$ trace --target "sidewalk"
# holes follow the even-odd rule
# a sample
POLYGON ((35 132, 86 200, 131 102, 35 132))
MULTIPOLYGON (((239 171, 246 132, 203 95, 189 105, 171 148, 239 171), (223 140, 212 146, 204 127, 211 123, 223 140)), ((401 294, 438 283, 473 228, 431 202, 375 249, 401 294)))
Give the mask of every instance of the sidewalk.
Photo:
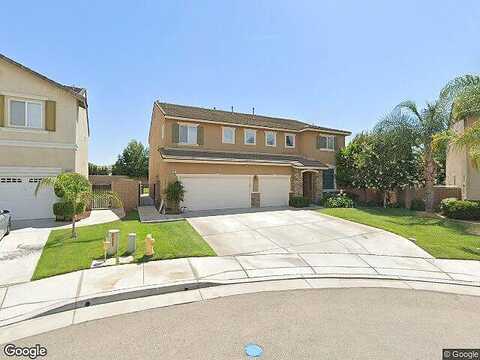
POLYGON ((354 280, 371 278, 375 287, 392 286, 392 280, 401 288, 418 289, 432 289, 480 295, 480 262, 474 261, 433 259, 372 255, 303 253, 304 254, 275 254, 188 258, 123 265, 84 270, 31 282, 0 288, 0 327, 57 311, 60 306, 65 310, 79 310, 91 305, 90 311, 96 311, 106 304, 115 301, 143 297, 145 301, 158 295, 169 293, 193 289, 201 294, 200 299, 224 296, 240 293, 253 286, 255 291, 260 291, 263 282, 290 279, 296 279, 296 286, 312 287, 323 284, 328 280, 328 287, 355 286, 354 280), (338 279, 351 279, 346 282, 338 279))

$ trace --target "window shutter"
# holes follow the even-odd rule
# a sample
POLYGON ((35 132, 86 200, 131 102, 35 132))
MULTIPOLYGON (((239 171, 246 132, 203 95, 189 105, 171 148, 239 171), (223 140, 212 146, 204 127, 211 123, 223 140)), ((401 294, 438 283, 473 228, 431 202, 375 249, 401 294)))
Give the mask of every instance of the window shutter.
POLYGON ((56 131, 56 102, 54 101, 46 101, 45 104, 45 129, 49 131, 56 131))
POLYGON ((316 149, 320 149, 320 136, 317 136, 316 139, 316 149))
POLYGON ((335 135, 333 138, 333 149, 336 150, 337 150, 337 138, 335 135))
POLYGON ((179 143, 179 125, 177 123, 173 123, 172 126, 172 142, 175 143, 179 143))
POLYGON ((0 95, 0 127, 6 126, 4 125, 6 124, 5 117, 5 97, 4 95, 0 95))
POLYGON ((203 145, 204 143, 204 130, 203 126, 198 126, 197 129, 197 144, 199 145, 203 145))

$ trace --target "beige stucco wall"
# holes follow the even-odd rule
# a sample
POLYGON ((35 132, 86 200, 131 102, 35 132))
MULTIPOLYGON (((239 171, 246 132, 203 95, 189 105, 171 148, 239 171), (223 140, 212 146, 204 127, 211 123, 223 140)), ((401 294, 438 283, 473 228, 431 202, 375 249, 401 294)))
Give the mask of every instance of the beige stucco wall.
MULTIPOLYGON (((251 129, 256 131, 256 145, 248 145, 244 144, 244 131, 249 127, 235 126, 227 126, 235 129, 235 144, 226 144, 222 143, 222 125, 217 124, 188 122, 182 121, 184 123, 200 124, 204 129, 204 144, 200 146, 198 145, 190 145, 176 144, 172 142, 172 124, 179 122, 171 119, 166 119, 162 114, 160 122, 165 123, 165 131, 166 135, 162 145, 168 147, 176 147, 202 149, 221 151, 233 151, 281 154, 301 155, 308 158, 320 160, 332 165, 335 163, 335 152, 316 149, 316 138, 320 133, 316 131, 306 131, 297 133, 284 131, 274 131, 276 134, 276 146, 265 146, 265 133, 273 130, 266 129, 251 129), (285 148, 285 133, 295 134, 295 148, 285 148)), ((336 135, 338 146, 343 147, 345 143, 345 136, 336 135)))
POLYGON ((86 135, 86 114, 78 111, 77 99, 68 92, 4 60, 0 60, 0 94, 6 96, 5 109, 6 127, 0 127, 0 144, 2 140, 36 142, 50 145, 50 147, 21 147, 10 145, 0 145, 0 166, 60 167, 64 170, 74 170, 86 175, 88 171, 88 135, 86 135), (52 132, 43 130, 25 129, 14 129, 8 126, 8 101, 13 98, 36 100, 43 103, 47 100, 52 100, 56 102, 56 131, 52 132), (60 144, 59 147, 71 147, 67 149, 52 148, 52 144, 60 144), (78 144, 78 150, 73 149, 78 144), (76 132, 78 126, 80 133, 76 132))
POLYGON ((75 158, 75 166, 76 172, 88 177, 88 148, 89 136, 88 132, 87 111, 86 109, 80 106, 77 106, 78 115, 76 125, 76 143, 78 147, 75 158))
MULTIPOLYGON (((459 186, 462 190, 462 197, 466 199, 480 200, 480 171, 474 167, 472 162, 470 161, 467 150, 449 147, 447 154, 446 179, 446 185, 451 186, 459 186)), ((456 132, 463 133, 464 129, 470 127, 477 120, 471 118, 469 119, 459 121, 452 126, 452 129, 456 132)))
MULTIPOLYGON (((468 156, 468 152, 464 151, 467 153, 467 158, 466 162, 467 168, 467 183, 466 198, 473 200, 480 200, 480 171, 473 164, 473 163, 468 156)), ((470 118, 466 120, 466 127, 468 128, 472 126, 479 119, 470 118)))

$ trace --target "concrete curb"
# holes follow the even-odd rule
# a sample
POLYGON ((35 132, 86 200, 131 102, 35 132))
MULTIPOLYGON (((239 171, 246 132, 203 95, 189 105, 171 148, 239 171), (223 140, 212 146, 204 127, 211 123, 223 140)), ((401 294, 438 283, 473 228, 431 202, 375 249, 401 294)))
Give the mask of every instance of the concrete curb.
POLYGON ((269 277, 261 279, 244 279, 240 281, 227 281, 181 284, 171 286, 151 287, 120 292, 100 294, 94 297, 79 299, 72 301, 64 300, 16 319, 16 322, 1 326, 0 337, 0 344, 84 322, 151 309, 214 299, 222 297, 263 292, 317 289, 348 288, 389 288, 428 291, 473 296, 480 296, 480 286, 470 285, 463 282, 445 281, 435 281, 431 280, 381 276, 375 277, 347 276, 342 277, 334 276, 293 276, 269 277))

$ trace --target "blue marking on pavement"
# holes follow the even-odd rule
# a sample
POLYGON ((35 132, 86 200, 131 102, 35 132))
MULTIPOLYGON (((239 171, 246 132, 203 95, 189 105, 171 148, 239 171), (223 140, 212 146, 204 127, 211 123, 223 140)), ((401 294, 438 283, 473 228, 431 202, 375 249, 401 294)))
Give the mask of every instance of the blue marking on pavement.
POLYGON ((250 343, 245 346, 245 352, 247 356, 252 357, 259 357, 263 354, 263 350, 260 346, 256 344, 250 343))

